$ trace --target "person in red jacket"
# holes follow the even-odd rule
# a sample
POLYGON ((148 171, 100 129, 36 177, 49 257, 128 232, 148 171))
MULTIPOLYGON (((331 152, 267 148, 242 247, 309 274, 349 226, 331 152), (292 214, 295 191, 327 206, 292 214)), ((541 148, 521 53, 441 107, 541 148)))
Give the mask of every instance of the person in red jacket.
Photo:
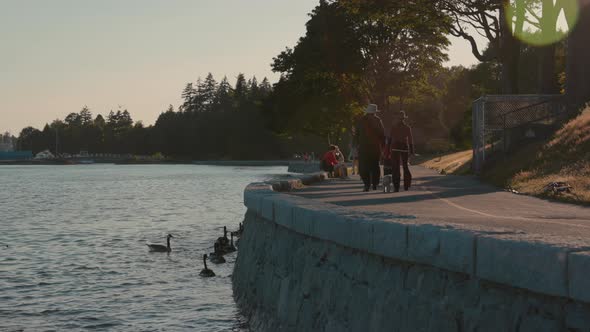
POLYGON ((406 122, 407 116, 404 111, 400 111, 398 116, 394 120, 393 126, 390 131, 390 139, 389 139, 392 163, 392 178, 395 192, 399 192, 401 179, 400 164, 401 162, 404 172, 404 189, 407 191, 411 187, 412 175, 409 168, 409 155, 415 155, 413 138, 411 128, 406 122))
POLYGON ((321 166, 322 170, 328 172, 330 176, 333 176, 334 171, 334 167, 338 164, 338 159, 336 155, 337 149, 338 148, 334 145, 330 145, 330 150, 326 152, 322 158, 321 162, 321 166))

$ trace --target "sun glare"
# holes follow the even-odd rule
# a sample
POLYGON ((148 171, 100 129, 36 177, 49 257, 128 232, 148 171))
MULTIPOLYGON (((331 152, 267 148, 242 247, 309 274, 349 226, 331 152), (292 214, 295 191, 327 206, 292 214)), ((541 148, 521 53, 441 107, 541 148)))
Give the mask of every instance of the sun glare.
POLYGON ((535 46, 544 46, 553 44, 565 39, 577 22, 579 14, 579 5, 577 1, 567 1, 555 0, 551 1, 535 0, 511 0, 509 5, 506 6, 506 18, 513 33, 520 40, 527 44, 535 46))

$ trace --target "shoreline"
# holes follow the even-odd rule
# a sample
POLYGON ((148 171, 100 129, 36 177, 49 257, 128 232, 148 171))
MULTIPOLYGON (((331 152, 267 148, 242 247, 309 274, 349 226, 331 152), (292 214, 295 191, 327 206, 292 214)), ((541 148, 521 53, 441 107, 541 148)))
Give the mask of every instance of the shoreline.
POLYGON ((288 160, 231 160, 211 160, 203 161, 181 160, 165 160, 161 161, 139 160, 120 160, 114 159, 94 160, 90 163, 84 163, 85 158, 81 160, 22 160, 0 161, 0 166, 37 166, 41 165, 48 166, 60 166, 83 165, 103 164, 126 165, 182 165, 225 166, 254 167, 289 166, 290 161, 288 160))

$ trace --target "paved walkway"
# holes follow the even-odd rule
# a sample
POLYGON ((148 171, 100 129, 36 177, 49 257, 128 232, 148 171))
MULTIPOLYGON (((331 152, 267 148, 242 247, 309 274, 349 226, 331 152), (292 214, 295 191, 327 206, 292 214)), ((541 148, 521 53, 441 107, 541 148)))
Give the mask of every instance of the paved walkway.
POLYGON ((384 193, 380 190, 362 193, 362 183, 358 177, 344 180, 331 180, 293 192, 292 194, 352 208, 360 211, 385 212, 401 215, 415 216, 417 220, 432 223, 455 223, 497 227, 534 234, 565 236, 590 240, 590 208, 560 203, 506 192, 482 183, 474 177, 462 176, 445 176, 431 170, 416 166, 411 168, 415 179, 410 192, 384 193))

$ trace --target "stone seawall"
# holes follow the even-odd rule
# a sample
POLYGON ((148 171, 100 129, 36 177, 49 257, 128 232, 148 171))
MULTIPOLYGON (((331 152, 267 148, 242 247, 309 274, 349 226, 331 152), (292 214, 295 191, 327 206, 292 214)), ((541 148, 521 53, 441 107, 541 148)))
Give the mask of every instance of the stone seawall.
MULTIPOLYGON (((431 225, 424 221, 381 214, 359 214, 342 207, 280 193, 302 184, 298 180, 279 183, 250 185, 245 191, 244 202, 248 208, 233 277, 234 292, 238 304, 249 317, 252 328, 257 331, 559 331, 590 331, 590 249, 570 239, 542 238, 500 229, 469 228, 463 225, 431 225)), ((323 179, 322 174, 303 179, 307 183, 323 179)))
POLYGON ((319 162, 315 161, 306 162, 302 161, 290 161, 288 167, 288 172, 304 174, 315 173, 319 172, 320 168, 320 166, 319 162))

